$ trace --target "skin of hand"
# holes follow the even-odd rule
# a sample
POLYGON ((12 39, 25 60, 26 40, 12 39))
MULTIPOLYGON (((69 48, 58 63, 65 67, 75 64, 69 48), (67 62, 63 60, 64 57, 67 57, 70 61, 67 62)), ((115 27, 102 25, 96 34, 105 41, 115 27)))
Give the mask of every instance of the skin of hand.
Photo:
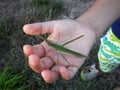
MULTIPOLYGON (((30 46, 32 45, 24 45, 23 48, 24 54, 28 57, 28 61, 30 68, 36 72, 41 74, 43 78, 46 82, 50 83, 54 82, 61 77, 64 79, 69 80, 74 77, 74 76, 78 70, 84 62, 86 58, 82 58, 66 53, 62 52, 62 53, 67 60, 68 62, 64 59, 60 52, 47 45, 48 44, 44 41, 41 43, 36 45, 30 46)), ((58 44, 62 44, 65 42, 77 37, 81 35, 83 35, 85 36, 75 41, 70 43, 65 46, 67 48, 75 51, 79 53, 83 54, 87 56, 89 54, 90 50, 94 43, 95 39, 95 34, 91 29, 93 28, 86 23, 81 21, 81 22, 74 20, 64 19, 66 20, 57 20, 45 22, 40 23, 26 24, 23 28, 23 30, 26 34, 34 36, 42 34, 50 33, 48 39, 57 43, 58 44)))

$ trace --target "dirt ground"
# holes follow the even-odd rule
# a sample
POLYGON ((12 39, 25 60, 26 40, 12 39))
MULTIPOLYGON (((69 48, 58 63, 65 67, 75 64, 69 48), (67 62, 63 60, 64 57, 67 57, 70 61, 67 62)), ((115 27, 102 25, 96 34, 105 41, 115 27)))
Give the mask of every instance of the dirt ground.
MULTIPOLYGON (((0 0, 0 17, 2 18, 7 16, 11 16, 11 15, 15 16, 19 15, 19 16, 23 15, 27 15, 25 14, 35 11, 33 12, 37 12, 34 10, 36 9, 32 7, 32 0, 29 0, 29 3, 28 0, 17 0, 19 1, 13 0, 8 0, 9 2, 10 3, 6 3, 6 0, 4 1, 5 0, 0 0)), ((57 17, 58 19, 67 18, 74 18, 80 15, 84 12, 93 4, 95 0, 58 0, 61 1, 64 3, 64 10, 59 17, 57 17)))
POLYGON ((61 16, 59 17, 62 18, 72 18, 72 19, 79 16, 83 13, 89 8, 90 8, 90 6, 96 1, 94 0, 59 0, 62 1, 64 3, 64 7, 65 9, 61 16))

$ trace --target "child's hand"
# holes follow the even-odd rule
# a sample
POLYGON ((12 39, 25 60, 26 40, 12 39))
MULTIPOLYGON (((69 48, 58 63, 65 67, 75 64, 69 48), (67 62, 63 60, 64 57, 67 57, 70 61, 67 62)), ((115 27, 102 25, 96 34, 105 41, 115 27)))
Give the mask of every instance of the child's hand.
MULTIPOLYGON (((23 50, 25 54, 28 58, 29 65, 35 72, 40 73, 45 81, 50 83, 55 81, 60 77, 61 77, 67 80, 73 78, 76 73, 85 60, 85 58, 81 58, 67 53, 62 53, 63 55, 59 52, 48 46, 46 42, 41 42, 43 43, 32 46, 30 45, 25 45, 23 48, 23 50), (66 57, 67 61, 65 59, 66 57)), ((95 39, 95 35, 94 34, 91 30, 88 25, 82 22, 78 22, 73 20, 57 20, 59 21, 54 21, 44 22, 40 23, 28 24, 23 27, 24 32, 27 34, 32 35, 36 35, 50 33, 50 37, 49 35, 48 39, 55 42, 59 44, 62 44, 68 41, 81 35, 83 35, 85 36, 75 41, 70 43, 65 46, 66 47, 72 50, 87 56, 93 44, 95 39)))

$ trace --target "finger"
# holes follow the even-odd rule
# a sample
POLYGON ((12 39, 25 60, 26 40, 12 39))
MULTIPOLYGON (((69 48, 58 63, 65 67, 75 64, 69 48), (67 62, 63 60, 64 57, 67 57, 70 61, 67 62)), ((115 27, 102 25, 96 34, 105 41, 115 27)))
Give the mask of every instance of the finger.
POLYGON ((59 73, 55 71, 45 70, 44 71, 43 70, 41 74, 44 80, 49 83, 55 82, 59 77, 59 73))
POLYGON ((48 48, 50 47, 45 43, 47 42, 42 42, 41 44, 33 45, 35 46, 28 45, 24 45, 23 47, 23 51, 26 56, 28 56, 34 54, 35 54, 41 57, 42 56, 44 56, 47 52, 48 51, 52 48, 48 48))
POLYGON ((35 72, 40 73, 42 70, 51 68, 52 67, 54 63, 51 59, 52 58, 46 57, 44 57, 40 59, 39 56, 38 56, 34 54, 32 55, 30 55, 28 59, 29 59, 29 64, 30 68, 32 68, 35 72))
POLYGON ((48 46, 42 44, 42 43, 40 44, 34 45, 33 48, 34 54, 36 54, 41 57, 42 56, 44 56, 45 55, 48 48, 47 49, 48 46), (46 48, 45 49, 45 47, 46 47, 46 48))
POLYGON ((51 70, 50 72, 50 70, 46 70, 41 73, 43 78, 44 78, 45 81, 51 83, 51 82, 55 82, 60 76, 60 68, 65 66, 61 65, 55 65, 51 70))
POLYGON ((37 35, 42 34, 51 33, 53 30, 54 25, 55 21, 51 21, 47 22, 37 23, 31 24, 27 24, 23 26, 23 30, 26 34, 33 35, 37 35))
POLYGON ((23 51, 26 56, 28 56, 34 53, 33 51, 33 47, 30 45, 24 45, 23 47, 23 51))
POLYGON ((61 67, 60 70, 61 75, 64 79, 68 80, 72 79, 78 70, 78 68, 74 66, 71 66, 67 68, 65 67, 61 67))

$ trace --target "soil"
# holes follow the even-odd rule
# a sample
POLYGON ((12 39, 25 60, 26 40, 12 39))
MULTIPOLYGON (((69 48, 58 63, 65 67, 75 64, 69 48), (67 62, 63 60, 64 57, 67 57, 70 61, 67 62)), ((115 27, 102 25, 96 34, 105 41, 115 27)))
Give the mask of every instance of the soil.
MULTIPOLYGON (((16 16, 20 15, 18 16, 26 15, 26 14, 34 11, 35 13, 35 8, 32 7, 32 0, 29 0, 29 3, 28 0, 17 0, 19 1, 14 0, 1 0, 0 3, 0 17, 3 18, 7 16, 16 16), (8 3, 6 2, 8 1, 8 3)), ((95 0, 60 0, 58 1, 62 1, 64 5, 64 10, 59 17, 57 17, 58 19, 69 18, 73 18, 77 17, 83 13, 93 4, 95 0)))
POLYGON ((91 5, 96 1, 94 0, 59 0, 62 1, 64 3, 64 7, 65 9, 61 16, 58 17, 61 18, 72 18, 72 19, 79 16, 84 13, 87 9, 91 7, 91 5))

